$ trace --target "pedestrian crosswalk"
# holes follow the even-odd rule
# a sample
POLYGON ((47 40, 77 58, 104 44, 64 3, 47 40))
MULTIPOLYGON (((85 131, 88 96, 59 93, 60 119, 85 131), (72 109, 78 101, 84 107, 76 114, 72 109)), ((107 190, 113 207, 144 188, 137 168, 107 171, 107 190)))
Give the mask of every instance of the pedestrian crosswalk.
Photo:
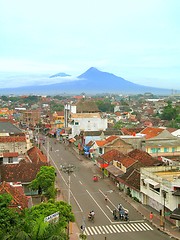
POLYGON ((85 234, 88 235, 108 234, 115 233, 120 233, 133 232, 150 231, 154 229, 151 226, 145 222, 133 222, 135 223, 119 224, 110 225, 98 226, 94 226, 86 227, 85 230, 85 234))

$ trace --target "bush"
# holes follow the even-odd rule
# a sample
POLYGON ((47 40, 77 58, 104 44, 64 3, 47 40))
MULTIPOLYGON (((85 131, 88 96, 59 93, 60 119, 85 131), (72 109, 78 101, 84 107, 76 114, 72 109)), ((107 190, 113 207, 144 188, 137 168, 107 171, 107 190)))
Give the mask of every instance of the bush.
POLYGON ((87 238, 88 237, 84 234, 82 232, 79 236, 80 239, 82 240, 86 240, 87 238))

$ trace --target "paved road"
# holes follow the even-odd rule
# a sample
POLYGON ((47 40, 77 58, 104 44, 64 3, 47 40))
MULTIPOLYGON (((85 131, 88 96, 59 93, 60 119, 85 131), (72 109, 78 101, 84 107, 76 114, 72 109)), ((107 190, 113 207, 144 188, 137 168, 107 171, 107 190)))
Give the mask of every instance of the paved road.
POLYGON ((97 167, 89 159, 81 161, 74 151, 69 151, 68 147, 65 148, 64 145, 59 143, 55 144, 53 139, 49 139, 49 144, 44 144, 44 149, 48 145, 50 150, 52 146, 52 151, 49 151, 49 158, 52 165, 54 165, 57 171, 57 184, 66 200, 68 201, 69 186, 71 191, 70 202, 72 206, 78 226, 84 225, 85 229, 84 233, 87 235, 87 239, 102 240, 119 240, 123 239, 134 240, 163 240, 169 239, 169 237, 156 229, 147 221, 143 219, 141 215, 128 203, 121 197, 121 193, 119 191, 112 183, 110 179, 102 179, 97 167), (118 203, 121 203, 123 207, 129 210, 130 222, 120 221, 113 221, 112 209, 117 208, 118 203), (63 164, 67 166, 72 163, 75 167, 74 172, 70 175, 70 186, 68 182, 69 176, 60 169, 63 164), (94 223, 88 221, 87 216, 90 210, 95 210, 95 219, 94 223), (99 182, 92 182, 93 175, 99 173, 99 182), (108 202, 105 201, 105 194, 108 198, 108 202))

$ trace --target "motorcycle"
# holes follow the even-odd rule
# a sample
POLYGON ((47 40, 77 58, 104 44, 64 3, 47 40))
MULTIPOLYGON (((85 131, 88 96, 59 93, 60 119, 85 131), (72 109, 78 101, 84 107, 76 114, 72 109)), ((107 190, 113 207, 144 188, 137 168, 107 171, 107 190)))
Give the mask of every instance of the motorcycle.
POLYGON ((93 179, 94 182, 97 182, 98 181, 98 177, 96 176, 94 176, 93 179))
POLYGON ((94 223, 94 215, 89 214, 88 216, 88 220, 93 223, 94 223))

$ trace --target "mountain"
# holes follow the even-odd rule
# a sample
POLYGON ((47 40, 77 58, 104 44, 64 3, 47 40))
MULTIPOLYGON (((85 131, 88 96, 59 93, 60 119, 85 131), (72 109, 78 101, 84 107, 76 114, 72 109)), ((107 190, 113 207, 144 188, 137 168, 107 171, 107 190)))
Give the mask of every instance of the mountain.
MULTIPOLYGON (((52 95, 59 94, 79 94, 83 92, 87 94, 101 94, 105 93, 124 94, 143 94, 147 92, 160 95, 168 95, 172 94, 170 89, 157 88, 145 86, 133 83, 115 75, 111 73, 99 71, 99 70, 91 66, 87 71, 70 81, 68 79, 64 82, 46 85, 37 86, 33 85, 34 86, 28 86, 24 87, 0 89, 0 95, 11 94, 21 95, 26 94, 52 95)), ((57 74, 50 76, 56 76, 57 74)))
POLYGON ((58 73, 50 76, 49 78, 62 77, 72 76, 68 74, 61 72, 63 73, 58 73))

